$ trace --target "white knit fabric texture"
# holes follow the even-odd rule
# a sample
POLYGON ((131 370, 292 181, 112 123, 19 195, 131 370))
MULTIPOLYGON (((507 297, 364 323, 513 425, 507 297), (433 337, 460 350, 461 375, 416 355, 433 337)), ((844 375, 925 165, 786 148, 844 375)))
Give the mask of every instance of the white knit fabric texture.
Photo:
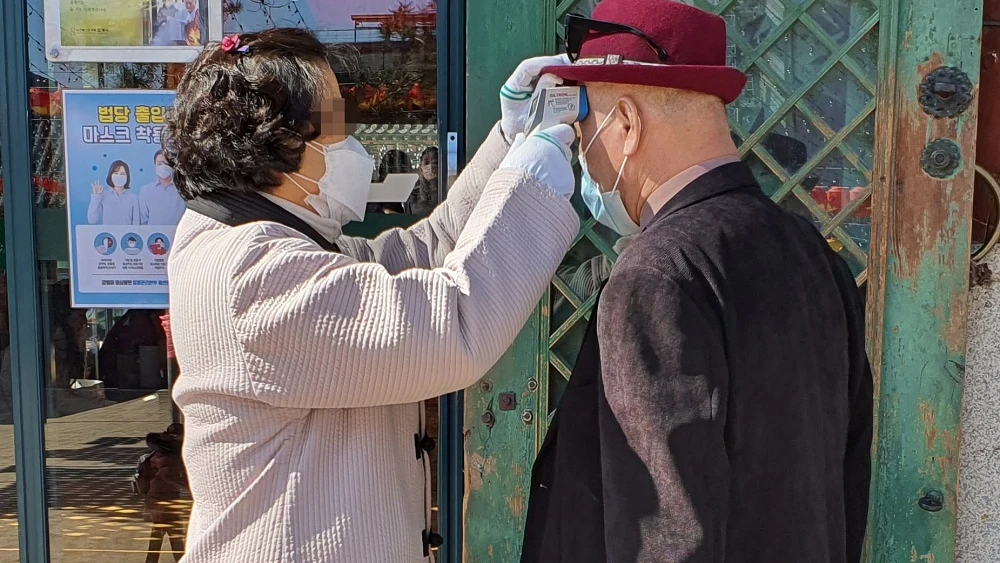
POLYGON ((413 436, 424 433, 420 401, 470 386, 490 368, 511 343, 536 304, 578 230, 578 217, 567 200, 522 171, 495 169, 508 148, 496 127, 440 208, 411 229, 394 229, 373 240, 343 238, 337 242, 347 255, 328 253, 293 229, 265 221, 233 228, 188 211, 178 228, 169 266, 172 329, 181 370, 173 395, 186 420, 184 453, 194 503, 184 561, 190 563, 405 563, 424 562, 422 532, 429 527, 426 464, 416 453, 413 436))

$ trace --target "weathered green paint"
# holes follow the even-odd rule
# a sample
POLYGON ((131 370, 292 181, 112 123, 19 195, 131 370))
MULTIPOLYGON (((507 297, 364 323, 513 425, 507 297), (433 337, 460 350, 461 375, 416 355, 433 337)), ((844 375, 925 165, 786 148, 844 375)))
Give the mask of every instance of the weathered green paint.
POLYGON ((955 559, 959 433, 966 333, 970 227, 975 155, 976 104, 957 119, 931 119, 919 108, 918 87, 924 75, 942 65, 960 67, 977 84, 980 64, 981 0, 959 0, 946 8, 936 0, 899 0, 897 13, 883 12, 895 20, 897 51, 881 71, 882 86, 893 88, 893 120, 881 131, 892 143, 892 165, 882 177, 878 193, 885 198, 880 218, 887 256, 881 285, 884 291, 882 361, 878 393, 878 433, 876 441, 868 556, 873 563, 919 562, 952 563, 955 559), (938 138, 951 138, 963 148, 963 165, 951 180, 932 179, 921 170, 920 157, 926 142, 938 138), (935 491, 943 494, 944 506, 939 512, 928 512, 918 505, 920 498, 935 491))
MULTIPOLYGON (((546 326, 541 305, 505 355, 484 379, 488 386, 478 385, 465 392, 465 487, 464 558, 467 563, 488 562, 509 563, 519 558, 531 468, 538 442, 538 422, 545 417, 537 412, 538 391, 529 391, 528 381, 535 377, 539 363, 541 326, 546 326), (500 393, 514 393, 518 403, 512 411, 500 411, 500 393), (495 419, 491 427, 481 419, 488 410, 495 419), (531 411, 531 423, 527 424, 521 419, 526 411, 531 411)), ((512 0, 503 1, 467 1, 467 108, 467 154, 473 154, 499 118, 499 88, 523 59, 552 51, 554 1, 512 0)))
MULTIPOLYGON (((963 357, 972 169, 968 164, 950 181, 933 180, 920 170, 920 153, 928 139, 953 138, 966 150, 965 162, 973 162, 975 107, 959 120, 931 120, 918 109, 917 85, 924 74, 943 64, 962 67, 978 82, 978 37, 981 23, 978 0, 961 0, 956 9, 941 10, 942 0, 854 0, 807 0, 779 13, 757 3, 689 1, 728 18, 736 65, 757 77, 742 99, 730 108, 731 120, 760 183, 776 202, 816 217, 822 233, 843 246, 860 279, 868 279, 869 348, 877 381, 878 417, 869 558, 873 562, 921 561, 952 563, 954 556, 956 466, 963 357), (830 219, 800 183, 831 156, 840 153, 862 177, 871 181, 873 234, 867 255, 845 229, 845 223, 863 203, 855 200, 830 219), (785 170, 762 143, 767 133, 796 111, 826 139, 796 171, 785 170), (856 114, 813 105, 804 98, 833 72, 844 72, 862 88, 849 91, 856 114), (788 29, 806 30, 830 56, 816 58, 808 41, 782 48, 777 47, 788 29), (869 163, 860 156, 856 133, 874 110, 875 140, 868 139, 869 163), (944 510, 932 514, 917 507, 920 496, 937 489, 946 497, 944 510), (819 20, 828 10, 849 22, 839 35, 827 35, 819 20), (772 21, 773 29, 749 42, 741 27, 750 21, 772 21), (765 105, 771 107, 762 122, 745 119, 765 105), (868 73, 878 66, 878 88, 868 73), (784 67, 771 65, 775 57, 783 58, 784 67), (838 130, 829 126, 840 118, 844 124, 838 130)), ((550 412, 572 363, 572 350, 555 348, 559 339, 575 330, 561 313, 548 310, 553 297, 563 295, 576 311, 569 320, 590 314, 589 295, 569 296, 565 280, 556 280, 537 314, 504 359, 490 374, 491 390, 473 389, 466 411, 466 448, 471 482, 466 495, 466 558, 470 561, 512 561, 519 554, 528 469, 546 426, 535 412, 534 432, 503 424, 499 416, 489 432, 482 431, 480 417, 502 392, 524 393, 526 380, 535 377, 537 412, 550 412)), ((469 52, 469 106, 479 108, 522 57, 549 51, 555 42, 555 28, 540 29, 585 0, 551 0, 544 6, 470 6, 469 52), (487 41, 478 26, 494 30, 487 41), (511 38, 512 20, 523 19, 511 38), (482 64, 498 70, 488 77, 482 64)), ((483 137, 497 115, 469 115, 471 147, 483 137)), ((580 240, 613 259, 614 254, 585 221, 580 240)))
POLYGON ((519 559, 523 533, 531 466, 535 453, 538 394, 529 387, 529 380, 535 376, 537 359, 539 355, 539 320, 544 314, 537 310, 509 350, 480 384, 466 391, 465 406, 465 558, 466 563, 491 562, 508 563, 519 559), (505 410, 501 403, 501 394, 512 394, 515 400, 513 407, 505 410))
POLYGON ((552 48, 551 13, 555 0, 540 2, 536 0, 474 0, 467 2, 467 105, 469 109, 467 117, 467 145, 470 156, 478 148, 500 116, 499 103, 499 89, 519 63, 526 58, 549 52, 552 48))

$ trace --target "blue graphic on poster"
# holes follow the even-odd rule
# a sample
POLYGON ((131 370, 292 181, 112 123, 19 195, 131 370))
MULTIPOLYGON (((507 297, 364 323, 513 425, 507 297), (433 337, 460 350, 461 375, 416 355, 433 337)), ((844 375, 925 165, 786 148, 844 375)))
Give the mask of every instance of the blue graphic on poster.
POLYGON ((70 266, 73 306, 80 308, 166 308, 168 304, 167 260, 176 226, 184 211, 184 204, 174 184, 173 171, 161 153, 161 139, 167 111, 173 104, 173 91, 113 90, 63 91, 64 122, 66 145, 66 173, 70 243, 70 266))

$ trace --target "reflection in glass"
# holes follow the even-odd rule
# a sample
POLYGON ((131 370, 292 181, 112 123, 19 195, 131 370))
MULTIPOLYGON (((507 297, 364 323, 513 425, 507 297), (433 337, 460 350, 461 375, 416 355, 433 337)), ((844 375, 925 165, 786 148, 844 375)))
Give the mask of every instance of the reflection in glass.
POLYGON ((838 45, 842 45, 868 21, 877 11, 877 4, 866 0, 857 1, 839 0, 827 0, 814 3, 807 12, 809 18, 838 45))
MULTIPOLYGON (((45 59, 43 1, 25 0, 28 8, 33 189, 35 193, 46 396, 46 459, 51 555, 52 562, 146 562, 178 560, 183 555, 185 531, 192 502, 179 449, 184 435, 169 396, 168 374, 174 375, 160 316, 164 311, 72 308, 70 303, 61 91, 68 89, 174 89, 185 67, 180 64, 145 64, 51 63, 45 59)), ((378 202, 373 213, 391 210, 407 215, 426 215, 441 198, 438 177, 436 6, 434 1, 365 0, 354 11, 322 0, 287 2, 228 0, 223 4, 225 34, 243 33, 274 27, 308 27, 330 48, 330 59, 345 99, 346 126, 379 163, 374 180, 406 183, 400 201, 378 202)), ((10 548, 16 561, 17 536, 11 423, 9 353, 5 309, 0 322, 0 340, 5 358, 0 378, 0 452, 1 467, 0 526, 0 563, 10 548)), ((149 30, 152 43, 166 45, 188 40, 176 17, 193 3, 156 1, 149 30)), ((437 434, 436 403, 430 402, 427 419, 428 433, 437 434)))
MULTIPOLYGON (((10 345, 10 329, 8 309, 7 274, 3 238, 3 228, 4 206, 0 203, 0 357, 0 435, 0 563, 13 563, 18 561, 18 528, 13 429, 13 402, 11 354, 10 345)), ((3 183, 0 179, 0 202, 3 201, 3 183)), ((0 171, 4 164, 0 160, 0 171)))
POLYGON ((878 28, 865 32, 877 8, 868 1, 823 0, 811 4, 804 14, 774 3, 734 2, 722 13, 734 30, 730 38, 736 46, 734 63, 746 68, 749 82, 742 96, 728 109, 738 143, 763 190, 785 208, 806 217, 822 231, 835 236, 853 262, 863 266, 862 255, 868 251, 870 232, 870 185, 874 156, 874 84, 877 79, 878 28), (835 59, 838 48, 848 53, 835 59), (758 130, 769 127, 765 135, 758 130))
POLYGON ((797 22, 776 41, 761 57, 761 64, 766 65, 772 76, 775 76, 787 92, 792 92, 815 79, 816 74, 832 53, 803 23, 797 22))

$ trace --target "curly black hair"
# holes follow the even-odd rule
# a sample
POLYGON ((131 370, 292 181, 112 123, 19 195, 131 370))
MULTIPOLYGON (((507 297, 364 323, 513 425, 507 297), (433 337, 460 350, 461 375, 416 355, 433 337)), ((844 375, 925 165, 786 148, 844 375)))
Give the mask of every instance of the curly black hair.
POLYGON ((174 182, 182 198, 189 200, 201 195, 219 191, 253 192, 267 191, 281 184, 280 174, 298 171, 306 144, 319 135, 312 112, 327 93, 326 75, 330 72, 326 47, 307 31, 290 27, 239 35, 239 49, 224 51, 218 43, 210 44, 186 70, 177 88, 175 106, 168 119, 162 140, 162 145, 168 164, 175 169, 174 182))

